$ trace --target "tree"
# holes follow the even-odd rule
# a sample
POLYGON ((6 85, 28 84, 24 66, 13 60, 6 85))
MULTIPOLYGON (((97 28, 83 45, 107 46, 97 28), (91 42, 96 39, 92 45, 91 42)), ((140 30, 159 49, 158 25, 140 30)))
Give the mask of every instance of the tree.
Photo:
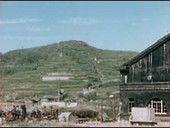
POLYGON ((97 97, 96 92, 92 92, 90 93, 85 96, 89 101, 92 100, 96 100, 97 97))

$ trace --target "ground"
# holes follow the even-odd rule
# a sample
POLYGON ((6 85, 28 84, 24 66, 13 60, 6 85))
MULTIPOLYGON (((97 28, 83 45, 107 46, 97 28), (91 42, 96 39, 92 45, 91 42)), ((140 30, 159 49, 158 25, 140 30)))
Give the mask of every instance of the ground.
MULTIPOLYGON (((103 123, 95 121, 86 122, 81 124, 70 122, 59 122, 61 123, 54 121, 56 120, 52 120, 50 121, 45 120, 43 121, 38 121, 40 122, 34 121, 30 122, 32 121, 26 122, 28 121, 15 123, 14 122, 12 123, 0 125, 3 127, 15 127, 19 126, 28 127, 134 127, 128 122, 130 121, 123 121, 111 122, 103 123)), ((170 122, 158 122, 158 124, 152 127, 166 127, 170 126, 170 122)), ((135 128, 138 125, 134 125, 135 128)), ((144 127, 146 127, 145 125, 144 127)))

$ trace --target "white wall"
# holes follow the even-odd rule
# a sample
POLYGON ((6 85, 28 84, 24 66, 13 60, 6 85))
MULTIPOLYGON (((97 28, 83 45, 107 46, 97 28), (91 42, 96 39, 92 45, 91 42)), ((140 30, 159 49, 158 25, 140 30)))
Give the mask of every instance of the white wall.
POLYGON ((71 78, 68 76, 43 76, 42 79, 44 81, 49 81, 62 80, 69 80, 71 78))
POLYGON ((76 107, 77 105, 77 103, 73 103, 59 102, 41 102, 41 106, 44 107, 44 106, 48 107, 49 106, 53 106, 66 107, 76 107))

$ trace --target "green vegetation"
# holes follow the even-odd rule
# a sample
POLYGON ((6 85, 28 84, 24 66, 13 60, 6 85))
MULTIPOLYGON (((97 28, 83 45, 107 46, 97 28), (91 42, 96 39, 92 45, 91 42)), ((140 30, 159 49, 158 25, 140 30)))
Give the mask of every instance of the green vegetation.
POLYGON ((45 46, 27 49, 23 49, 11 51, 4 54, 0 54, 0 87, 4 95, 9 94, 16 93, 22 91, 25 95, 32 95, 34 94, 39 95, 43 95, 48 93, 57 95, 57 90, 59 85, 69 96, 75 97, 78 91, 82 91, 83 88, 93 87, 94 86, 99 87, 103 82, 108 81, 118 81, 113 84, 104 86, 100 86, 103 88, 97 90, 97 92, 92 95, 87 96, 87 98, 92 97, 96 100, 96 96, 101 96, 97 94, 102 94, 101 98, 102 97, 114 90, 118 89, 119 75, 119 66, 137 54, 136 52, 126 51, 115 51, 98 49, 93 47, 82 41, 69 40, 71 41, 64 41, 45 46), (47 75, 50 73, 64 73, 69 74, 71 80, 65 81, 42 81, 42 77, 47 75))

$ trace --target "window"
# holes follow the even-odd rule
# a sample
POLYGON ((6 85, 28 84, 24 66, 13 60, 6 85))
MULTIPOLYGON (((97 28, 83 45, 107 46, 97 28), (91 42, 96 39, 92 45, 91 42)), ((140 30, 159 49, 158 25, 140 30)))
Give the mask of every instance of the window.
POLYGON ((133 106, 134 108, 134 98, 129 98, 129 111, 130 113, 133 106))
POLYGON ((124 84, 126 84, 128 81, 128 76, 126 75, 121 75, 121 79, 124 84))
POLYGON ((153 101, 152 99, 148 105, 148 107, 153 108, 155 108, 155 114, 166 114, 166 107, 163 101, 159 99, 153 99, 153 101))
POLYGON ((127 83, 128 77, 127 79, 127 75, 125 75, 124 78, 124 83, 127 83))

